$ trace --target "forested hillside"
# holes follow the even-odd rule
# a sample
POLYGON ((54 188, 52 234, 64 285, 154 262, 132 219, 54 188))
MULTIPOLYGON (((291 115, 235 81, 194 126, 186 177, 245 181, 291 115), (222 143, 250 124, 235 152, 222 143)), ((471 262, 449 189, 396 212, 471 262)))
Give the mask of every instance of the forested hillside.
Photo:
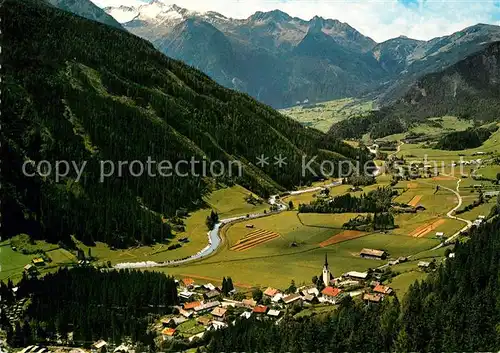
MULTIPOLYGON (((193 176, 151 177, 145 172, 135 177, 126 166, 123 173, 100 180, 100 161, 161 161, 200 160, 242 161, 244 174, 240 177, 223 175, 216 182, 239 183, 262 196, 314 180, 312 174, 302 178, 301 166, 303 155, 367 160, 368 155, 301 125, 244 95, 223 88, 201 73, 156 51, 151 44, 123 31, 76 16, 36 1, 5 0, 1 8, 2 47, 9 49, 3 53, 2 127, 1 131, 3 162, 1 179, 3 232, 7 237, 22 233, 54 241, 67 240, 71 234, 88 243, 99 240, 118 246, 160 241, 170 236, 170 227, 162 221, 162 215, 169 216, 181 208, 194 209, 202 206, 202 196, 211 190, 214 180, 193 176), (44 159, 53 164, 60 159, 80 165, 88 162, 78 183, 74 172, 58 181, 53 175, 28 177, 21 172, 24 161, 39 162, 44 159), (263 154, 271 157, 271 163, 262 169, 255 166, 256 157, 263 154), (286 171, 273 165, 273 155, 286 157, 286 171)), ((201 162, 195 167, 198 174, 202 172, 201 162)), ((190 171, 189 166, 183 166, 182 173, 190 171)))
POLYGON ((500 116, 500 42, 495 42, 479 52, 472 55, 443 71, 425 76, 412 86, 406 95, 396 107, 398 110, 407 111, 417 118, 424 118, 430 116, 452 115, 486 121, 498 120, 500 116))
POLYGON ((494 132, 498 130, 498 126, 495 125, 489 128, 471 128, 464 131, 454 132, 447 134, 440 138, 436 145, 436 149, 447 150, 461 150, 475 148, 480 147, 494 132))
POLYGON ((370 133, 372 138, 378 138, 397 133, 406 132, 409 127, 430 117, 437 117, 449 115, 476 121, 480 124, 500 120, 500 41, 491 44, 481 51, 472 55, 442 71, 426 75, 413 85, 401 100, 391 105, 365 115, 348 119, 333 125, 328 134, 337 138, 359 138, 366 133, 370 133))
MULTIPOLYGON (((79 268, 71 270, 62 269, 53 274, 49 274, 41 279, 25 277, 18 285, 17 299, 31 297, 25 314, 26 320, 12 328, 4 314, 0 314, 0 327, 7 332, 7 338, 10 344, 16 347, 25 346, 31 343, 48 341, 53 343, 57 338, 68 339, 68 332, 73 332, 73 340, 79 344, 87 345, 99 338, 120 343, 122 338, 129 337, 135 342, 152 343, 153 336, 147 333, 148 315, 171 313, 173 305, 178 304, 176 283, 173 278, 160 273, 122 270, 123 271, 102 271, 91 268, 79 268)), ((13 301, 11 288, 3 283, 0 290, 3 299, 8 305, 13 301)))
POLYGON ((470 231, 470 241, 455 246, 455 258, 450 259, 425 281, 415 283, 401 302, 397 298, 370 305, 354 301, 349 296, 333 314, 297 320, 287 316, 279 326, 270 321, 244 320, 229 328, 215 333, 208 347, 208 352, 240 351, 245 352, 353 352, 451 352, 496 351, 500 345, 500 285, 499 281, 500 265, 500 220, 498 219, 478 229, 474 228, 470 231))

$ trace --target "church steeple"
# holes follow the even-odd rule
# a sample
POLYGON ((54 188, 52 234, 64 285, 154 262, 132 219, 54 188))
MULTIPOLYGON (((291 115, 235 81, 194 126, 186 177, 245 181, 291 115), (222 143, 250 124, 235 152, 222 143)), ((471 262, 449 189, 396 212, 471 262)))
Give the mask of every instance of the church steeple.
POLYGON ((325 252, 325 261, 322 273, 322 277, 323 283, 325 286, 329 286, 330 285, 330 281, 332 277, 330 271, 328 263, 327 255, 325 252))

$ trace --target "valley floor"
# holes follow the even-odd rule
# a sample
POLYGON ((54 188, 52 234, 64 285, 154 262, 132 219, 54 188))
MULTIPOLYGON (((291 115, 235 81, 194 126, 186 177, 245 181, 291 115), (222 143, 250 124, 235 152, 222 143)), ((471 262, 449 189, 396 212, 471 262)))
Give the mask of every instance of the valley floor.
MULTIPOLYGON (((447 213, 458 205, 458 200, 455 194, 443 187, 455 190, 458 178, 444 176, 439 177, 401 181, 392 188, 400 194, 392 201, 403 204, 420 205, 426 209, 416 213, 396 214, 395 221, 397 228, 386 233, 374 232, 355 232, 342 229, 344 223, 359 215, 354 213, 334 214, 300 214, 294 209, 256 219, 246 220, 225 225, 220 232, 222 244, 216 252, 209 257, 179 266, 152 268, 180 278, 191 277, 201 282, 219 283, 223 277, 232 277, 236 285, 242 288, 273 286, 279 288, 286 288, 292 280, 297 284, 310 284, 313 276, 320 276, 322 263, 327 254, 333 274, 337 276, 350 271, 364 271, 385 265, 387 261, 364 259, 358 255, 363 248, 384 249, 392 259, 411 256, 410 261, 392 267, 393 272, 398 275, 389 281, 398 293, 403 294, 410 283, 426 275, 417 266, 420 260, 430 261, 444 257, 445 247, 434 250, 443 241, 435 235, 442 232, 447 238, 460 231, 465 222, 447 217, 447 213), (436 191, 438 185, 442 187, 436 191)), ((253 204, 246 202, 250 192, 239 185, 214 191, 206 200, 209 207, 192 213, 185 220, 185 232, 179 232, 173 240, 187 238, 179 249, 168 250, 168 244, 159 244, 149 247, 141 247, 124 250, 112 250, 103 243, 90 248, 77 244, 86 254, 90 251, 97 264, 150 261, 161 262, 190 256, 205 247, 207 243, 207 229, 204 221, 212 209, 218 212, 220 219, 269 211, 269 204, 262 200, 253 204)), ((31 262, 33 255, 24 255, 11 249, 8 242, 2 242, 2 258, 9 260, 0 273, 1 279, 19 279, 24 265, 31 262)), ((457 152, 427 150, 418 145, 404 144, 396 155, 418 160, 426 155, 431 159, 440 159, 448 166, 459 157, 457 152)), ((66 250, 55 247, 46 252, 51 262, 41 269, 42 273, 53 271, 60 266, 74 265, 77 261, 75 255, 66 250)), ((472 204, 478 197, 477 181, 469 177, 461 180, 459 192, 462 199, 462 207, 472 204)), ((483 204, 459 215, 461 219, 473 221, 482 215, 487 215, 494 204, 493 198, 483 204)), ((309 203, 317 197, 318 191, 285 196, 281 202, 287 204, 291 201, 296 209, 300 203, 309 203)), ((391 178, 388 174, 377 177, 377 183, 350 194, 357 196, 390 184, 391 178)), ((465 160, 476 159, 475 154, 479 151, 495 151, 498 145, 488 140, 482 148, 459 152, 465 160)), ((498 165, 486 165, 479 171, 489 177, 495 176, 500 170, 498 165)), ((348 193, 350 186, 342 185, 330 188, 330 196, 348 193)), ((470 176, 477 167, 467 166, 462 172, 470 176)), ((458 172, 458 167, 450 167, 449 172, 458 172)), ((490 184, 482 182, 488 189, 490 184)))

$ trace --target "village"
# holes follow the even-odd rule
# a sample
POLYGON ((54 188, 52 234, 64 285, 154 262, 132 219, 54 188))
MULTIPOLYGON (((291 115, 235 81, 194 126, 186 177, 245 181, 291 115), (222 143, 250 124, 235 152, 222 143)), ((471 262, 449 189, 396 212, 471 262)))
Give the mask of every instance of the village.
MULTIPOLYGON (((378 269, 365 272, 351 271, 335 277, 329 266, 326 253, 322 271, 312 279, 315 283, 295 287, 293 281, 289 288, 282 290, 270 286, 264 289, 254 288, 250 291, 241 290, 233 285, 231 278, 223 278, 222 286, 217 286, 211 283, 198 283, 192 278, 187 277, 176 280, 179 304, 173 307, 170 314, 161 316, 151 325, 157 336, 158 341, 181 340, 191 343, 203 338, 207 332, 221 329, 233 324, 239 319, 273 320, 278 325, 286 315, 295 315, 308 309, 325 308, 332 310, 343 300, 348 297, 362 301, 367 305, 380 302, 394 294, 393 289, 380 283, 390 275, 390 269, 383 265, 378 269)), ((39 353, 58 352, 83 353, 87 352, 98 353, 108 352, 121 353, 134 353, 133 345, 125 343, 119 345, 100 339, 90 345, 90 349, 70 347, 80 345, 71 341, 71 334, 66 342, 60 342, 59 346, 50 347, 31 345, 22 349, 19 353, 39 353)), ((384 250, 362 249, 358 255, 363 258, 386 260, 388 255, 384 250)), ((428 271, 432 264, 418 264, 423 270, 428 271)), ((15 316, 20 313, 21 308, 16 307, 11 314, 15 316)), ((29 265, 26 271, 32 273, 36 265, 29 265)), ((406 262, 407 258, 398 258, 395 263, 406 262)))
MULTIPOLYGON (((155 327, 162 340, 186 339, 190 342, 203 337, 207 331, 222 329, 234 323, 238 319, 274 320, 277 325, 288 315, 296 315, 306 309, 313 309, 317 307, 328 307, 332 310, 346 298, 351 297, 362 301, 367 305, 374 303, 379 303, 394 293, 393 289, 380 283, 390 275, 390 269, 382 265, 381 269, 371 270, 366 272, 350 271, 335 278, 329 266, 326 253, 321 275, 313 277, 313 283, 296 287, 293 280, 290 287, 285 290, 269 287, 263 290, 256 288, 250 293, 239 292, 233 285, 231 279, 223 279, 223 289, 210 283, 198 284, 191 278, 185 278, 177 280, 180 305, 174 307, 174 313, 161 318, 155 327)), ((386 260, 388 255, 384 250, 362 249, 358 255, 363 258, 386 260)), ((418 263, 424 272, 434 269, 433 263, 418 263)), ((406 262, 407 258, 398 258, 395 263, 406 262)), ((102 340, 94 344, 95 351, 102 344, 102 340)))

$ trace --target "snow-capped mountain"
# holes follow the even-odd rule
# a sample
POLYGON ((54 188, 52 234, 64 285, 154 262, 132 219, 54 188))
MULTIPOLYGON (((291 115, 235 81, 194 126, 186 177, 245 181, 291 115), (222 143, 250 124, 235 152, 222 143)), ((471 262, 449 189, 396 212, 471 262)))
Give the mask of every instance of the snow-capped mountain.
POLYGON ((121 29, 123 29, 121 25, 111 16, 104 11, 99 7, 89 0, 46 0, 46 2, 65 11, 71 12, 85 18, 115 27, 121 29))
POLYGON ((209 22, 227 21, 228 19, 224 16, 218 13, 210 11, 205 13, 188 10, 177 5, 160 0, 153 0, 149 3, 145 3, 144 5, 132 6, 106 7, 104 10, 118 21, 123 24, 134 21, 139 21, 143 22, 143 25, 156 26, 165 25, 168 27, 173 27, 185 20, 189 18, 195 17, 203 19, 209 22))
POLYGON ((257 12, 245 19, 229 18, 215 12, 195 12, 168 2, 176 0, 151 0, 151 2, 131 7, 122 6, 105 8, 106 12, 120 22, 125 29, 151 42, 162 52, 199 69, 223 85, 246 92, 267 104, 277 107, 289 106, 306 98, 316 101, 360 95, 375 90, 382 102, 391 101, 398 98, 421 75, 440 70, 483 48, 484 44, 500 39, 500 26, 477 25, 451 35, 427 41, 419 41, 403 37, 395 38, 379 44, 346 23, 317 16, 309 20, 293 17, 282 11, 257 12))

